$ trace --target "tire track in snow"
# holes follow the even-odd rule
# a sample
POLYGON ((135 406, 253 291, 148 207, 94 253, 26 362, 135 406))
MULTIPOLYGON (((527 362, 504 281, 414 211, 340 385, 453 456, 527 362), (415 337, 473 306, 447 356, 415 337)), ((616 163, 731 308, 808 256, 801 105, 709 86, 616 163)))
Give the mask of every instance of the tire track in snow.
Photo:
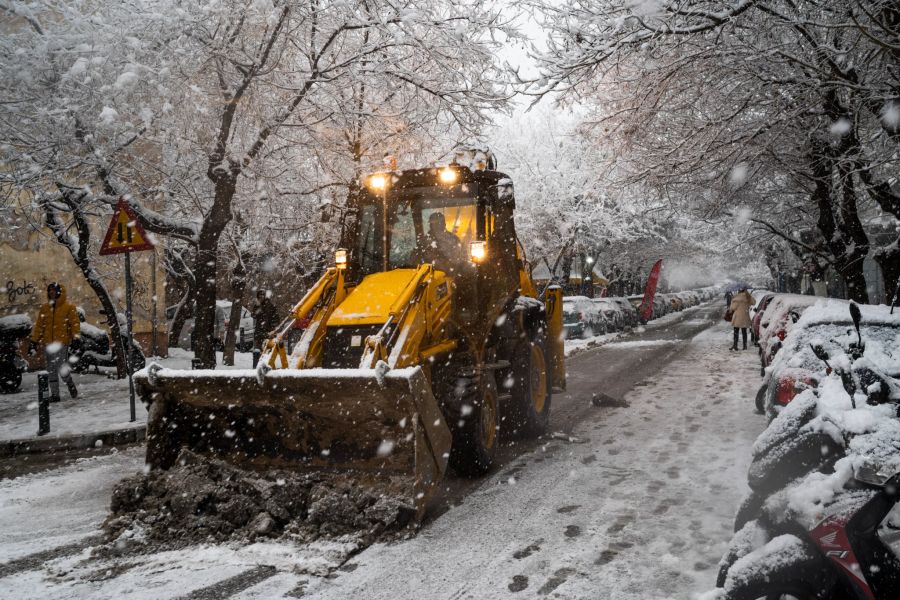
POLYGON ((12 560, 0 565, 0 579, 25 571, 35 570, 42 567, 44 563, 52 560, 76 554, 90 547, 102 542, 102 536, 91 536, 76 542, 23 556, 12 560))
POLYGON ((268 565, 262 565, 206 587, 193 591, 189 594, 181 597, 177 600, 217 600, 230 597, 251 587, 277 574, 277 567, 268 565))

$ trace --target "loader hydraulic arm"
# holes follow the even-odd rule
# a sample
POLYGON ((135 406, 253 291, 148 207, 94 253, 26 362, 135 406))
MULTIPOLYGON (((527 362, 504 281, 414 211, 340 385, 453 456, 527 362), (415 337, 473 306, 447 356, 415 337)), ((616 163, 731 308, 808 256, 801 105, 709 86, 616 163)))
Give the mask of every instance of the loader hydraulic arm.
MULTIPOLYGON (((321 324, 327 319, 331 312, 343 299, 346 294, 343 269, 332 267, 327 269, 325 273, 294 307, 289 315, 276 329, 275 337, 266 341, 260 361, 267 363, 270 368, 276 368, 276 361, 280 360, 282 368, 288 368, 288 362, 286 344, 286 338, 296 322, 306 319, 317 306, 319 308, 310 320, 310 328, 314 327, 317 333, 321 324)), ((302 356, 301 361, 306 363, 307 357, 302 356)), ((297 366, 302 369, 302 364, 297 366)), ((308 347, 312 347, 311 342, 308 347)))
POLYGON ((364 352, 360 364, 360 368, 374 368, 378 361, 384 361, 392 368, 399 368, 420 364, 424 352, 426 357, 453 350, 456 344, 452 342, 441 343, 424 350, 420 349, 426 333, 426 312, 428 308, 423 299, 434 277, 434 268, 432 264, 423 264, 418 267, 416 274, 397 297, 390 307, 388 319, 377 334, 366 337, 364 352))

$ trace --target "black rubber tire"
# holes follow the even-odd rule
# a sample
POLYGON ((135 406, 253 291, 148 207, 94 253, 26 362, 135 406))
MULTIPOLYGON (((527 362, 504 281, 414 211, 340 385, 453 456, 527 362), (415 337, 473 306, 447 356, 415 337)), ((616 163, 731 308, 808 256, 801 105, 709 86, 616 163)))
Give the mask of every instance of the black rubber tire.
POLYGON ((457 378, 454 393, 457 397, 458 406, 466 408, 467 414, 454 415, 455 423, 451 423, 453 438, 449 461, 450 466, 460 475, 466 477, 476 477, 487 473, 493 465, 499 438, 499 419, 497 390, 492 373, 485 376, 464 375, 457 378))
POLYGON ((760 518, 763 505, 766 497, 758 492, 751 490, 748 496, 745 497, 735 514, 733 530, 736 533, 742 529, 748 522, 760 518))
POLYGON ((767 389, 767 384, 763 384, 759 389, 756 394, 755 401, 755 406, 757 414, 765 414, 765 404, 767 389))
POLYGON ((514 435, 522 437, 536 437, 546 432, 548 426, 552 399, 552 380, 547 349, 546 336, 543 332, 538 332, 532 339, 522 341, 516 348, 513 354, 510 375, 512 379, 510 410, 510 424, 514 435), (543 380, 543 401, 534 395, 539 391, 536 386, 540 386, 540 380, 543 380))
POLYGON ((845 455, 845 448, 833 440, 831 436, 825 433, 812 431, 798 434, 775 451, 765 453, 754 458, 748 470, 747 481, 752 490, 766 494, 770 494, 782 488, 790 482, 815 470, 825 473, 833 472, 834 463, 845 455))

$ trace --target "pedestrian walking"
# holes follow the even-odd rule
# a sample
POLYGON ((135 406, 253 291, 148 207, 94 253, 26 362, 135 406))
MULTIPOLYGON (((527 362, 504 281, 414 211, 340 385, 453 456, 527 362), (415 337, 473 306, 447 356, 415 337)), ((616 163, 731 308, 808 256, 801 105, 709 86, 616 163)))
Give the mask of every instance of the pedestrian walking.
POLYGON ((34 355, 39 346, 43 346, 52 402, 60 402, 59 377, 65 381, 70 395, 73 399, 77 397, 78 392, 71 374, 71 367, 68 361, 70 346, 76 350, 81 346, 80 329, 80 320, 75 306, 67 302, 66 288, 60 283, 54 282, 47 286, 47 302, 40 307, 29 345, 29 355, 34 355))
POLYGON ((268 290, 260 289, 256 293, 256 302, 251 313, 254 320, 254 348, 262 349, 262 344, 267 338, 269 334, 278 324, 278 319, 277 310, 274 304, 270 299, 268 290))
POLYGON ((729 310, 732 314, 731 321, 733 328, 733 343, 731 350, 738 351, 738 343, 739 331, 742 338, 743 345, 743 349, 747 350, 747 330, 751 325, 750 312, 750 308, 755 304, 755 300, 746 288, 742 287, 734 297, 729 305, 729 310))

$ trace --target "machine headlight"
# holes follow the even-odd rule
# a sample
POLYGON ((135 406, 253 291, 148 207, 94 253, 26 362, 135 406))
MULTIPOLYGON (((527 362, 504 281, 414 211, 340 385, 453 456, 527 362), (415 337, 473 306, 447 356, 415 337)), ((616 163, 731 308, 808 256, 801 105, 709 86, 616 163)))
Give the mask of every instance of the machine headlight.
POLYGON ((335 251, 335 263, 338 269, 342 269, 346 268, 348 259, 348 250, 341 248, 335 251))
POLYGON ((479 263, 485 259, 487 254, 487 241, 472 241, 470 244, 470 258, 472 262, 479 263))
POLYGON ((379 173, 370 176, 368 180, 368 186, 372 189, 378 191, 382 191, 386 189, 387 185, 387 175, 379 173))
POLYGON ((440 170, 439 173, 439 179, 441 183, 446 184, 452 184, 456 182, 458 178, 458 173, 453 169, 448 167, 440 170))

